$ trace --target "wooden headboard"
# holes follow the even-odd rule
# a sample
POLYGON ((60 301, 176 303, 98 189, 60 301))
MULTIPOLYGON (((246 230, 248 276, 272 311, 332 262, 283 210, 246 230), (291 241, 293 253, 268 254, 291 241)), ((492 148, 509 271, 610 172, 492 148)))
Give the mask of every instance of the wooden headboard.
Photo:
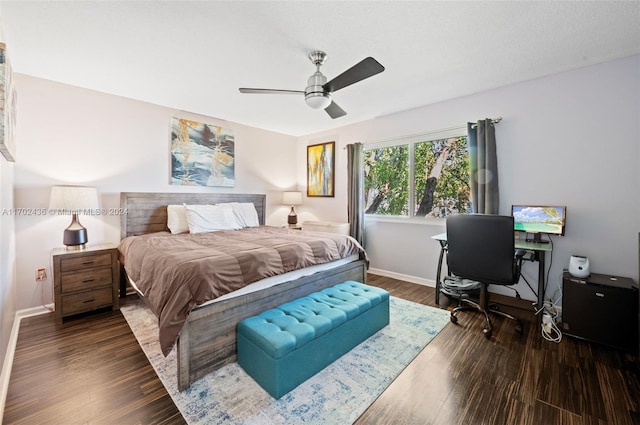
POLYGON ((250 202, 254 204, 257 212, 260 225, 265 225, 266 194, 205 193, 154 193, 132 192, 122 192, 120 199, 120 208, 127 213, 121 215, 121 238, 129 236, 164 231, 168 231, 167 224, 167 205, 196 204, 214 204, 230 202, 250 202))

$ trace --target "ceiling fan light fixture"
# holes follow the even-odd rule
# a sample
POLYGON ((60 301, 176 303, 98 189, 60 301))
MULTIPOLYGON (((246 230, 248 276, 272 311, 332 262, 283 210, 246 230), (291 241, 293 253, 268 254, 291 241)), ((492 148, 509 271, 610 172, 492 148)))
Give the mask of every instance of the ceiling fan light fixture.
POLYGON ((331 99, 331 93, 358 82, 384 71, 384 67, 372 57, 367 57, 328 82, 326 77, 320 72, 320 68, 324 63, 327 57, 326 53, 321 51, 313 51, 308 56, 310 60, 316 67, 316 72, 311 75, 307 81, 307 86, 304 91, 275 89, 243 88, 238 89, 242 93, 288 94, 293 94, 304 93, 305 97, 305 103, 313 109, 324 109, 327 114, 333 119, 340 118, 347 113, 331 99))
POLYGON ((330 105, 332 101, 331 97, 328 93, 322 92, 311 92, 306 94, 305 95, 305 101, 307 105, 314 109, 324 109, 330 105))

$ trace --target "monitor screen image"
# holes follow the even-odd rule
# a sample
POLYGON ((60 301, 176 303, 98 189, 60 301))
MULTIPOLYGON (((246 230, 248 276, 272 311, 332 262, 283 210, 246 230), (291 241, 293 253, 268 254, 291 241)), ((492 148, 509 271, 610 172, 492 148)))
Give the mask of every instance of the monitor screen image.
MULTIPOLYGON (((512 205, 512 215, 514 218, 514 230, 538 235, 541 234, 564 235, 566 215, 566 207, 562 206, 543 206, 521 205, 512 205)), ((535 238, 539 241, 539 235, 535 238)))

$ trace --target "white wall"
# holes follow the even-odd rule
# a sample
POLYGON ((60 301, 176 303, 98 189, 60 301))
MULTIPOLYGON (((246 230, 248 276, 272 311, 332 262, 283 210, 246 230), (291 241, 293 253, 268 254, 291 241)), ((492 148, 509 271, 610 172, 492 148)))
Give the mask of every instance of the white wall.
MULTIPOLYGON (((267 224, 285 225, 288 208, 281 204, 281 191, 296 188, 296 138, 249 127, 215 118, 199 116, 167 108, 23 75, 15 75, 18 94, 18 137, 19 159, 15 165, 15 205, 19 208, 48 208, 50 186, 58 184, 90 185, 98 188, 103 208, 119 207, 120 191, 267 193, 267 224), (169 158, 170 124, 172 116, 184 117, 231 128, 235 137, 235 185, 234 189, 173 186, 169 184, 170 167, 169 158)), ((17 297, 19 309, 52 302, 51 249, 62 245, 62 233, 70 222, 70 217, 27 215, 15 217, 17 297), (42 287, 34 281, 37 267, 46 267, 49 278, 42 287)), ((120 216, 101 217, 81 216, 80 220, 88 231, 89 242, 120 242, 120 216)))
MULTIPOLYGON (((305 206, 312 205, 319 219, 346 220, 346 144, 356 142, 364 143, 459 126, 483 118, 504 117, 496 127, 500 185, 500 214, 510 214, 511 204, 567 205, 566 237, 554 238, 554 249, 549 277, 552 290, 559 284, 562 269, 567 267, 572 253, 589 256, 593 272, 638 278, 638 233, 640 229, 640 74, 640 56, 628 58, 504 87, 412 110, 301 138, 298 148, 298 180, 304 180, 306 145, 335 139, 337 152, 336 199, 305 199, 305 206)), ((414 281, 434 284, 439 246, 430 237, 444 231, 444 223, 434 225, 366 221, 366 246, 373 268, 414 281)), ((534 285, 537 278, 537 264, 526 264, 525 274, 534 285)), ((518 287, 523 298, 536 299, 522 282, 518 287)))
POLYGON ((10 213, 13 207, 13 195, 14 167, 13 163, 7 162, 4 156, 0 155, 0 278, 0 365, 4 360, 4 356, 11 332, 17 307, 15 269, 14 216, 10 213))
MULTIPOLYGON (((8 161, 0 153, 0 365, 3 364, 6 350, 14 320, 17 302, 16 294, 15 263, 14 218, 10 213, 13 207, 14 164, 8 161)), ((0 27, 0 41, 4 41, 4 36, 0 27)))

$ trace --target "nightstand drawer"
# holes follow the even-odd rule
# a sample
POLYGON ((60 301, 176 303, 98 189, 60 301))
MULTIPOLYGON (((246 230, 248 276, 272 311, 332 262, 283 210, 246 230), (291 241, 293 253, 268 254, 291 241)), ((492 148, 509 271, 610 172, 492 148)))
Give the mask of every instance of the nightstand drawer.
POLYGON ((63 258, 60 262, 60 271, 63 272, 79 270, 94 267, 107 266, 111 266, 112 262, 112 258, 110 253, 103 253, 105 254, 87 255, 70 258, 63 258))
POLYGON ((96 289, 89 291, 81 292, 65 296, 62 302, 62 313, 64 316, 74 314, 90 311, 104 307, 112 306, 113 300, 113 294, 112 287, 105 287, 100 289, 96 289))
POLYGON ((62 274, 61 279, 61 285, 62 293, 65 294, 70 292, 86 290, 107 286, 112 286, 113 280, 111 267, 103 267, 99 268, 94 268, 73 273, 62 274))

